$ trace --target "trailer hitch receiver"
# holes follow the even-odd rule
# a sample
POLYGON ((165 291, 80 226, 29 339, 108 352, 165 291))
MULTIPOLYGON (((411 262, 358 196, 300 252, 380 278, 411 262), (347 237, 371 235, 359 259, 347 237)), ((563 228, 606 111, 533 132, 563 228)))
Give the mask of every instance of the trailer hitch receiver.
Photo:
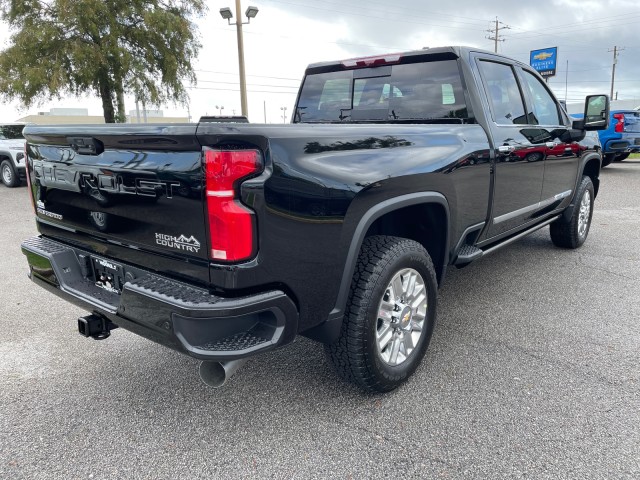
POLYGON ((93 314, 78 318, 78 332, 85 337, 90 337, 96 340, 102 340, 108 338, 110 335, 110 331, 119 327, 115 324, 106 318, 93 314))

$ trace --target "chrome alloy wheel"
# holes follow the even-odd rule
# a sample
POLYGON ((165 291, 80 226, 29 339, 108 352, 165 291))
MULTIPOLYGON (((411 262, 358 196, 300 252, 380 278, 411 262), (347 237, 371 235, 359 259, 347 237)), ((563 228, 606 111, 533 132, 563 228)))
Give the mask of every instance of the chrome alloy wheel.
POLYGON ((397 272, 386 288, 378 308, 378 316, 376 326, 376 337, 378 353, 383 361, 391 366, 398 366, 407 360, 417 345, 423 334, 427 310, 427 293, 422 276, 414 269, 408 268, 397 272))
POLYGON ((589 190, 585 190, 585 191, 581 200, 580 205, 578 220, 578 234, 580 238, 584 237, 586 235, 590 220, 591 204, 591 196, 589 190))

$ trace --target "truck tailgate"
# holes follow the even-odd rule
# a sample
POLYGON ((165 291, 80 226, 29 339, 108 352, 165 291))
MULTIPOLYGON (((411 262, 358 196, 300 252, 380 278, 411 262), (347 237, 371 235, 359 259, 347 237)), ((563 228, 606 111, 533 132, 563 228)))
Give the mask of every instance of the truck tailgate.
POLYGON ((640 111, 623 111, 624 117, 624 132, 629 133, 640 133, 640 111))
POLYGON ((110 246, 132 251, 127 256, 141 266, 156 270, 175 270, 176 260, 184 261, 186 276, 199 278, 203 283, 208 281, 207 264, 207 236, 203 197, 203 171, 200 146, 195 135, 196 125, 156 126, 138 126, 122 125, 89 127, 64 125, 60 127, 46 126, 28 126, 25 130, 30 166, 32 194, 40 231, 51 237, 63 239, 108 256, 110 246))

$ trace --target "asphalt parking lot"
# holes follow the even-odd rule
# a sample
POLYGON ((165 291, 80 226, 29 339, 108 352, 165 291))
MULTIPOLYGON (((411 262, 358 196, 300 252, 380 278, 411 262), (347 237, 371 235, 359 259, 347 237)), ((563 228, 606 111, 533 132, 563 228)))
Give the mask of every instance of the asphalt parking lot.
POLYGON ((439 294, 438 324, 424 363, 407 385, 387 395, 366 395, 336 378, 325 361, 321 346, 302 338, 287 347, 252 359, 222 390, 207 389, 197 377, 197 362, 120 329, 102 343, 80 337, 76 331, 76 318, 84 312, 34 286, 26 277, 26 263, 20 251, 20 242, 36 232, 26 188, 10 189, 0 187, 0 479, 94 478, 168 479, 173 478, 521 478, 640 479, 640 160, 629 160, 604 168, 589 238, 583 248, 569 252, 553 247, 546 228, 462 270, 451 269, 439 294))

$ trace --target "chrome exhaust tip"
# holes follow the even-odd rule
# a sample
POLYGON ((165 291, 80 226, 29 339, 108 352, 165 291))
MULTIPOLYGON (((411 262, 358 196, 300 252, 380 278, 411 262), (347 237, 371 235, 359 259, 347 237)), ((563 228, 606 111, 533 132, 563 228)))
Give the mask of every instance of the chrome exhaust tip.
POLYGON ((210 361, 204 361, 199 364, 199 374, 202 382, 208 386, 215 388, 221 388, 227 381, 227 380, 237 372, 247 360, 245 359, 241 359, 237 360, 227 361, 222 362, 210 361))

